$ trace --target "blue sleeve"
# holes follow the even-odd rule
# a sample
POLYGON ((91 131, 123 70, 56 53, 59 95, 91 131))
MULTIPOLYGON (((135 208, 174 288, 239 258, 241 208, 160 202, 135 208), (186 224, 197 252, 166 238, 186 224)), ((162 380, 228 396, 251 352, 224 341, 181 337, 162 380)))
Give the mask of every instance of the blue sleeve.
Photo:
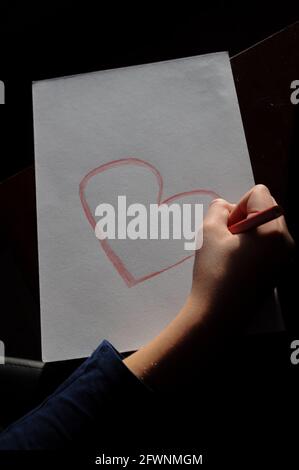
POLYGON ((39 406, 3 431, 0 435, 0 450, 63 449, 79 441, 81 446, 84 442, 89 443, 96 434, 99 441, 102 434, 106 434, 112 415, 117 411, 119 417, 123 407, 136 406, 137 401, 145 399, 150 392, 130 371, 122 362, 122 357, 109 342, 103 341, 90 357, 51 395, 39 406))

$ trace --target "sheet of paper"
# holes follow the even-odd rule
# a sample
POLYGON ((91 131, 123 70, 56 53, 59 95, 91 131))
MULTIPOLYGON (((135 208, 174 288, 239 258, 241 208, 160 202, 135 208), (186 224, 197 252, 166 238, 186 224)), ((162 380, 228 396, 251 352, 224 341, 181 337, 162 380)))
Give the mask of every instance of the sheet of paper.
POLYGON ((204 212, 215 193, 234 202, 254 184, 229 59, 226 52, 34 82, 33 87, 34 122, 40 283, 42 351, 44 361, 51 361, 88 356, 103 338, 109 339, 119 350, 131 350, 139 347, 155 335, 171 320, 181 307, 190 288, 193 259, 189 258, 182 262, 182 248, 172 244, 154 246, 144 241, 112 241, 108 251, 95 236, 92 226, 95 219, 94 208, 101 202, 115 204, 119 195, 126 195, 129 202, 161 202, 171 197, 182 203, 181 192, 204 203, 204 212))

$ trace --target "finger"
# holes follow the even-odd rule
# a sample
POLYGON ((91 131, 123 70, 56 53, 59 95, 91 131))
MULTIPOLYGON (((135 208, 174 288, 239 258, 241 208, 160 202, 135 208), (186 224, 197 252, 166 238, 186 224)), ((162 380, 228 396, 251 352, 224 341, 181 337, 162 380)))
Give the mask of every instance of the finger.
POLYGON ((229 217, 229 225, 234 224, 258 212, 266 209, 276 204, 276 203, 269 190, 265 185, 260 184, 255 186, 249 191, 245 194, 236 206, 231 213, 229 217))
POLYGON ((235 204, 232 204, 225 200, 220 198, 217 198, 212 201, 206 214, 205 218, 205 222, 208 223, 222 224, 226 226, 227 226, 228 219, 230 214, 235 207, 235 204))

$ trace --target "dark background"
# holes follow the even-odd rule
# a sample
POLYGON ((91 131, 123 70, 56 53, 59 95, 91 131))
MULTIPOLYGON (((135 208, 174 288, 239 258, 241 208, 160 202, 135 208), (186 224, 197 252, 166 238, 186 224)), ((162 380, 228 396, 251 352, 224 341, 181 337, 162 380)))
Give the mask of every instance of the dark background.
POLYGON ((31 97, 31 81, 56 76, 146 62, 223 50, 228 50, 231 56, 247 48, 299 19, 299 2, 255 2, 246 1, 229 3, 225 1, 172 3, 171 7, 167 10, 150 2, 139 2, 139 6, 119 6, 118 2, 105 2, 85 0, 81 2, 61 1, 17 2, 11 1, 1 1, 0 12, 0 79, 6 83, 6 106, 0 108, 1 143, 1 158, 0 181, 33 163, 33 147, 31 97))

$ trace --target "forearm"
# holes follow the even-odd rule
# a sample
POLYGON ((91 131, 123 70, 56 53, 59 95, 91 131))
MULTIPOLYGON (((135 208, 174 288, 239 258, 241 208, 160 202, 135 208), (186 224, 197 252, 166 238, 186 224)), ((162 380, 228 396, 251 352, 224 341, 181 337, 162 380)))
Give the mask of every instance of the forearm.
POLYGON ((216 338, 216 332, 212 330, 212 326, 206 320, 211 317, 208 302, 194 302, 190 296, 179 313, 169 325, 156 337, 146 345, 125 359, 124 362, 127 366, 137 377, 154 390, 165 391, 190 382, 200 363, 204 363, 206 355, 214 342, 216 338))

